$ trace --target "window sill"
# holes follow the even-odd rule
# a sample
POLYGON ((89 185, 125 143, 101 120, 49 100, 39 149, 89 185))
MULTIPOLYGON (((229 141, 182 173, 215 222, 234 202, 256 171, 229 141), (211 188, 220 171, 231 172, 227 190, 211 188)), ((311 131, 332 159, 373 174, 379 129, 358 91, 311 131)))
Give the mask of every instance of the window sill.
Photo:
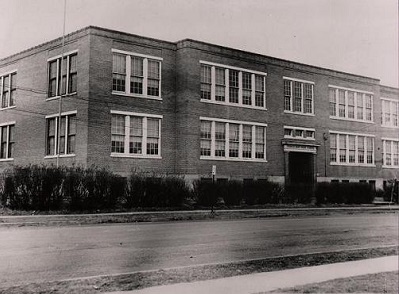
POLYGON ((134 94, 123 92, 116 91, 112 91, 112 94, 115 95, 130 97, 146 99, 152 100, 156 100, 160 101, 164 100, 161 98, 163 97, 146 95, 134 94))
POLYGON ((399 129, 399 126, 397 126, 383 125, 382 123, 381 127, 386 128, 395 129, 399 129))
POLYGON ((265 159, 247 158, 249 159, 239 158, 230 158, 220 157, 216 157, 200 156, 200 160, 209 160, 224 161, 241 162, 255 162, 266 163, 269 162, 265 159))
POLYGON ((162 156, 158 155, 146 155, 134 154, 116 153, 111 153, 111 157, 129 158, 147 159, 162 159, 162 156))
POLYGON ((0 108, 0 111, 2 111, 16 108, 15 104, 14 106, 4 107, 6 108, 0 108))
POLYGON ((360 164, 352 163, 354 164, 350 163, 338 163, 330 162, 330 165, 333 166, 345 166, 362 167, 376 167, 376 165, 374 164, 360 164))
POLYGON ((347 118, 338 117, 334 116, 330 116, 330 119, 345 121, 357 122, 362 123, 374 124, 374 122, 372 121, 362 120, 347 118))
POLYGON ((261 110, 266 111, 267 109, 266 107, 262 107, 250 105, 246 105, 242 104, 234 103, 219 101, 204 99, 200 99, 201 102, 212 104, 227 106, 230 106, 244 108, 261 110))
POLYGON ((313 141, 315 141, 315 138, 301 137, 300 137, 284 136, 285 139, 302 140, 313 141))
POLYGON ((58 157, 61 158, 67 158, 74 157, 77 155, 75 154, 65 154, 61 155, 58 155, 60 156, 54 155, 48 155, 43 158, 47 159, 54 159, 58 157))
POLYGON ((14 158, 2 158, 4 159, 0 159, 0 162, 5 162, 14 161, 14 158))
POLYGON ((399 169, 399 166, 392 166, 382 165, 382 168, 393 169, 399 169))
POLYGON ((74 93, 70 93, 56 96, 52 97, 50 97, 46 98, 46 101, 56 100, 60 98, 61 97, 67 97, 77 95, 77 92, 72 92, 74 93))
POLYGON ((296 112, 292 111, 284 110, 284 113, 289 114, 299 115, 304 116, 309 116, 313 117, 316 115, 313 113, 308 113, 296 112))

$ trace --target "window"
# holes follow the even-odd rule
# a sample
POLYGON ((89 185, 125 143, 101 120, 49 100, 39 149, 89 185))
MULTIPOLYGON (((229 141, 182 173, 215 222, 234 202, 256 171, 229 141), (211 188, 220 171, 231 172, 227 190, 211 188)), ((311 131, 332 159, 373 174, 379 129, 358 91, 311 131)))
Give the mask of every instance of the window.
POLYGON ((229 70, 229 102, 232 103, 239 103, 239 72, 235 70, 229 70))
POLYGON ((235 160, 243 160, 266 161, 266 125, 257 123, 243 122, 206 118, 201 118, 201 132, 200 139, 201 159, 212 159, 235 160))
POLYGON ((225 157, 225 144, 226 134, 225 123, 221 123, 217 122, 216 124, 215 122, 215 156, 220 157, 225 157))
POLYGON ((211 156, 211 122, 207 121, 201 121, 201 148, 201 156, 211 156))
POLYGON ((382 108, 382 126, 389 127, 399 127, 399 101, 393 99, 381 98, 382 108))
POLYGON ((383 166, 386 167, 393 167, 398 168, 399 166, 399 139, 387 139, 383 138, 382 140, 383 144, 383 166))
POLYGON ((74 94, 77 90, 77 53, 72 53, 70 54, 65 54, 61 63, 61 57, 57 57, 49 60, 48 69, 48 97, 56 97, 62 95, 74 94))
POLYGON ((306 81, 298 80, 284 77, 284 111, 302 114, 314 114, 313 108, 314 108, 313 102, 314 98, 314 83, 306 81))
POLYGON ((330 114, 330 118, 335 118, 349 120, 372 122, 373 120, 373 96, 371 93, 361 92, 357 90, 350 89, 340 88, 333 86, 329 86, 330 114))
POLYGON ((210 100, 211 98, 211 83, 212 85, 211 78, 211 66, 201 65, 201 99, 205 99, 210 100))
POLYGON ((16 72, 15 72, 0 76, 0 92, 1 108, 6 108, 15 106, 16 86, 16 79, 17 75, 16 72))
POLYGON ((159 158, 161 153, 160 145, 161 137, 161 122, 162 116, 136 113, 132 113, 116 111, 111 111, 112 116, 111 125, 111 156, 115 156, 159 158))
POLYGON ((252 88, 252 84, 251 80, 252 76, 250 73, 243 72, 242 75, 242 103, 245 105, 251 105, 252 103, 252 94, 251 96, 252 88))
POLYGON ((284 126, 284 137, 287 138, 315 140, 315 129, 305 128, 289 126, 284 126))
POLYGON ((229 124, 229 157, 238 158, 239 156, 239 144, 240 140, 239 129, 239 125, 237 124, 229 124))
POLYGON ((61 121, 59 125, 59 115, 54 115, 46 117, 46 132, 47 136, 46 143, 46 156, 55 156, 59 153, 61 155, 71 155, 75 154, 76 136, 77 129, 76 122, 76 112, 61 114, 61 121))
POLYGON ((330 132, 330 161, 332 164, 349 165, 365 165, 374 166, 374 137, 368 135, 350 134, 338 133, 330 132))
POLYGON ((124 94, 137 97, 143 97, 156 99, 161 97, 161 64, 162 58, 144 55, 113 49, 113 89, 114 94, 124 94))
POLYGON ((265 91, 265 81, 266 73, 265 73, 218 64, 201 61, 201 101, 205 102, 207 101, 215 103, 231 105, 243 107, 256 108, 266 108, 265 91))
POLYGON ((6 124, 0 125, 0 160, 9 160, 13 159, 14 155, 14 149, 15 141, 14 137, 15 133, 15 124, 13 123, 11 124, 6 124))
POLYGON ((216 83, 215 90, 215 100, 218 101, 225 101, 225 70, 221 68, 216 68, 215 71, 215 79, 216 83))

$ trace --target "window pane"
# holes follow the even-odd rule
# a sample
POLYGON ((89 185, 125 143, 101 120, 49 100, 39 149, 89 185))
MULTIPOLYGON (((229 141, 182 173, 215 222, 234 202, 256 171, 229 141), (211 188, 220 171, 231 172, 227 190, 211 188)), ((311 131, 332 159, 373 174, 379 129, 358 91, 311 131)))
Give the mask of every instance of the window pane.
POLYGON ((132 56, 131 59, 131 74, 132 76, 136 76, 143 77, 143 58, 135 57, 132 56))
POLYGON ((255 75, 255 90, 257 91, 264 92, 264 78, 263 76, 255 75))
POLYGON ((251 74, 249 73, 243 72, 242 75, 242 85, 243 89, 251 90, 252 89, 251 74))
POLYGON ((112 115, 112 120, 111 133, 113 134, 117 134, 124 135, 125 133, 125 117, 122 115, 112 115))
POLYGON ((117 73, 125 75, 126 73, 126 58, 124 55, 118 54, 113 54, 113 73, 117 73))
POLYGON ((159 96, 159 80, 151 80, 149 79, 148 81, 147 94, 153 96, 159 96))
POLYGON ((148 60, 148 78, 153 79, 158 79, 159 81, 160 73, 160 63, 157 61, 152 60, 148 60))
POLYGON ((133 136, 142 136, 142 118, 140 117, 130 117, 130 135, 133 136))
POLYGON ((153 137, 158 138, 159 136, 159 121, 158 119, 154 119, 148 118, 147 121, 147 137, 153 137))
POLYGON ((211 139, 211 122, 207 121, 201 121, 201 138, 204 139, 211 139))
POLYGON ((222 68, 215 68, 215 81, 217 85, 225 85, 225 70, 222 68))

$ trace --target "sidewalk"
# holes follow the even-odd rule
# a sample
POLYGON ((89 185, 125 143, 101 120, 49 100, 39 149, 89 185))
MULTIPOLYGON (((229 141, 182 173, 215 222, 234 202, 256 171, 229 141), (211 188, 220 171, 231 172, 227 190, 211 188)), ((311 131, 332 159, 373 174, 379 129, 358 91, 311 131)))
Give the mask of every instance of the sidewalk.
POLYGON ((184 283, 146 288, 141 290, 113 292, 107 294, 207 294, 211 293, 220 294, 252 294, 275 290, 281 288, 285 288, 321 282, 334 279, 399 270, 398 267, 399 256, 390 256, 386 257, 355 261, 308 267, 286 270, 231 277, 219 279, 189 283, 184 283))

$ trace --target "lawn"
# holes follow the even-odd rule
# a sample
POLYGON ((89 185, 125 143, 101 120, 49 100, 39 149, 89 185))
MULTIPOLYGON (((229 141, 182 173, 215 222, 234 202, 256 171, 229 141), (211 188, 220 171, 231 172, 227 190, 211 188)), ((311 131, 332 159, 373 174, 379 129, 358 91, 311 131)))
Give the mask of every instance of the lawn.
POLYGON ((266 293, 398 293, 399 285, 398 281, 399 279, 399 274, 398 270, 393 272, 390 272, 358 276, 346 278, 337 279, 329 281, 284 289, 280 289, 266 293))

